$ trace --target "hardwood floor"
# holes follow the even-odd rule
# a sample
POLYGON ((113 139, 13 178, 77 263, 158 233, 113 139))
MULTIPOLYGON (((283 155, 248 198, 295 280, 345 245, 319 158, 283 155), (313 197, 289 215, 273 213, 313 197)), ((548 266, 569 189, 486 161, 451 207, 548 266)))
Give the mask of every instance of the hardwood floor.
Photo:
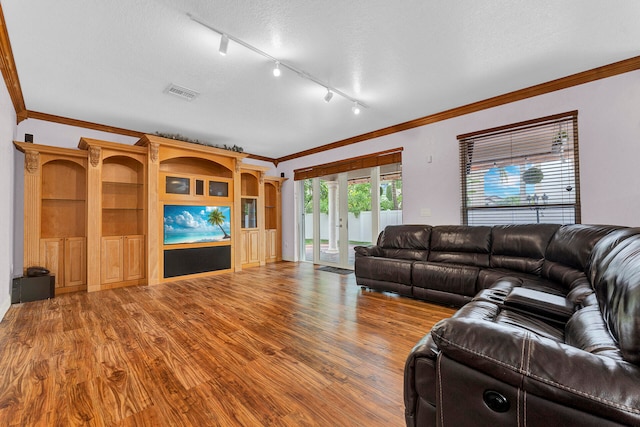
POLYGON ((438 320, 450 316, 454 310, 393 295, 360 290, 353 276, 319 271, 309 264, 284 262, 209 278, 96 292, 68 294, 49 300, 13 305, 0 324, 0 426, 122 425, 127 426, 404 426, 403 383, 404 362, 411 348, 438 320))

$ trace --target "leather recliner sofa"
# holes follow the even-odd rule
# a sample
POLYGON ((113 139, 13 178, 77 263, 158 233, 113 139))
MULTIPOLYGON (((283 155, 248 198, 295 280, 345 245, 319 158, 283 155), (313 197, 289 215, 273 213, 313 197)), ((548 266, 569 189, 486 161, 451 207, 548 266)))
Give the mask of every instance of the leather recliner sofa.
POLYGON ((614 226, 568 225, 520 225, 488 227, 403 225, 388 227, 380 234, 377 245, 356 248, 356 278, 359 285, 462 307, 450 318, 437 323, 412 349, 405 366, 405 418, 408 426, 464 426, 468 425, 517 426, 587 426, 640 425, 640 230, 614 226))

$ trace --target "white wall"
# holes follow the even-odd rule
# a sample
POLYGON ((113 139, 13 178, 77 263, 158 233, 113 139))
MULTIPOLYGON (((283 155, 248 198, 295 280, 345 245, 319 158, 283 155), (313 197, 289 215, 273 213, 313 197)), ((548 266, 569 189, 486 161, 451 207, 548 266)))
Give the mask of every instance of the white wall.
POLYGON ((14 267, 12 261, 14 257, 14 234, 13 230, 14 208, 14 148, 12 142, 15 136, 16 114, 7 89, 4 84, 0 84, 0 195, 2 202, 0 206, 0 261, 0 307, 0 319, 4 316, 10 305, 11 282, 14 275, 14 267))
POLYGON ((37 144, 67 148, 77 148, 79 142, 82 137, 133 145, 139 138, 99 131, 74 126, 66 125, 35 119, 27 119, 18 124, 16 135, 17 141, 24 141, 25 134, 31 134, 34 138, 33 142, 37 144))
MULTIPOLYGON (((640 156, 640 70, 624 74, 459 117, 278 164, 278 171, 291 178, 296 169, 399 147, 405 148, 402 155, 403 189, 403 223, 460 224, 460 177, 456 135, 578 109, 582 222, 640 226, 640 174, 636 171, 640 156), (420 217, 421 208, 430 208, 431 217, 420 217)), ((283 259, 295 260, 296 231, 294 221, 295 215, 294 182, 290 180, 283 185, 283 259)))
MULTIPOLYGON (((294 261, 296 232, 293 170, 403 146, 403 223, 455 224, 460 223, 459 169, 457 135, 567 111, 578 110, 581 178, 582 222, 640 226, 637 214, 640 210, 640 175, 635 170, 640 153, 640 76, 640 70, 625 74, 413 129, 281 163, 268 175, 279 175, 282 171, 288 179, 283 185, 283 258, 294 261), (421 218, 420 213, 423 208, 430 208, 431 216, 421 218)), ((33 134, 35 143, 65 147, 76 147, 81 136, 125 143, 134 143, 134 138, 30 119, 20 123, 16 130, 17 140, 23 140, 25 132, 33 134)), ((22 236, 22 183, 16 181, 16 200, 20 213, 15 216, 16 236, 22 236)), ((15 115, 10 107, 3 106, 2 119, 12 124, 1 129, 14 129, 15 115)), ((0 160, 1 174, 13 169, 13 164, 2 165, 12 156, 8 155, 0 160)), ((16 248, 16 259, 21 259, 20 241, 7 249, 16 248)), ((17 159, 16 176, 21 177, 21 158, 17 159)), ((8 140, 5 149, 11 151, 10 136, 1 136, 8 140)), ((1 228, 10 216, 5 215, 0 220, 1 228)), ((247 163, 270 165, 264 162, 247 160, 247 163)), ((5 90, 2 98, 6 101, 7 95, 5 90)))

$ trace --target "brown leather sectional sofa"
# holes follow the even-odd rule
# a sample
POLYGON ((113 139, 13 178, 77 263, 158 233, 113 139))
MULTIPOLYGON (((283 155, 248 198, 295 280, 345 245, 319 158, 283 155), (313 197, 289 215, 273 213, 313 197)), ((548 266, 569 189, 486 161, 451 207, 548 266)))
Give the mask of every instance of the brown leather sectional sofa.
POLYGON ((462 306, 453 316, 438 323, 411 351, 405 366, 405 414, 407 426, 593 426, 640 425, 640 229, 613 226, 536 224, 486 227, 407 225, 387 227, 379 236, 377 245, 356 248, 355 272, 358 285, 384 291, 390 291, 443 304, 462 306))

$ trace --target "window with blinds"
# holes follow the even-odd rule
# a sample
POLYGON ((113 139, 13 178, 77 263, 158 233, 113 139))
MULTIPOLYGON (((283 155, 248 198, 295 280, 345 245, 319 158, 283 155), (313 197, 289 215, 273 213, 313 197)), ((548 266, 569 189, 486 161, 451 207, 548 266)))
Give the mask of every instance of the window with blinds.
POLYGON ((580 223, 580 206, 577 111, 565 113, 463 135, 459 135, 462 194, 462 223, 470 225, 484 225, 538 223, 580 223))

